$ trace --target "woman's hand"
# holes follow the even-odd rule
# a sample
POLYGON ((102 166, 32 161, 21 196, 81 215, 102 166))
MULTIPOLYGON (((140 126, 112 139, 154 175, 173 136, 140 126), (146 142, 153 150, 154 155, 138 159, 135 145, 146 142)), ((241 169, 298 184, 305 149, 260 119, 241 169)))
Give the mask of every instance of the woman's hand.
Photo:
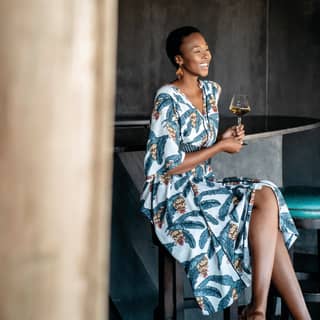
POLYGON ((220 138, 221 140, 232 137, 238 137, 242 139, 243 141, 245 134, 244 127, 242 123, 241 125, 237 126, 233 126, 229 128, 222 134, 220 138))
POLYGON ((242 147, 243 142, 245 135, 244 126, 242 125, 238 125, 240 126, 234 126, 227 129, 221 136, 221 138, 219 142, 223 151, 229 153, 236 153, 240 151, 242 147))
POLYGON ((243 138, 242 140, 241 136, 237 137, 235 137, 231 136, 233 137, 224 138, 220 140, 217 144, 219 144, 220 147, 223 152, 232 153, 238 153, 241 149, 243 145, 243 138))

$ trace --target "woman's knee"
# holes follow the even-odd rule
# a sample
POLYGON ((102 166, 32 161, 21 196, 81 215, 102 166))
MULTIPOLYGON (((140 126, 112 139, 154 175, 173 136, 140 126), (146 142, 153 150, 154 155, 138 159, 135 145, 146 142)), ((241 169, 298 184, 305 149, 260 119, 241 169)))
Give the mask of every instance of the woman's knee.
POLYGON ((276 197, 273 191, 270 187, 265 187, 265 186, 260 189, 261 190, 256 190, 255 194, 254 203, 254 208, 262 209, 266 209, 274 211, 278 211, 278 207, 276 197))

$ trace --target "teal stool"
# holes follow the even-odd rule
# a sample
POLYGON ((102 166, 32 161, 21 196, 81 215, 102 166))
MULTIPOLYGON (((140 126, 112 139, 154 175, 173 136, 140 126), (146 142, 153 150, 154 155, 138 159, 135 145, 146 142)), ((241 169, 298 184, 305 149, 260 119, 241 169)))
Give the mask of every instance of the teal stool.
MULTIPOLYGON (((291 214, 294 219, 297 228, 304 230, 317 230, 317 254, 318 268, 316 273, 297 272, 297 276, 301 285, 305 300, 308 303, 320 303, 320 279, 319 275, 320 271, 320 187, 289 186, 282 189, 282 192, 286 201, 291 214), (307 286, 308 283, 313 285, 311 289, 307 286)), ((294 245, 290 253, 294 260, 294 245)))

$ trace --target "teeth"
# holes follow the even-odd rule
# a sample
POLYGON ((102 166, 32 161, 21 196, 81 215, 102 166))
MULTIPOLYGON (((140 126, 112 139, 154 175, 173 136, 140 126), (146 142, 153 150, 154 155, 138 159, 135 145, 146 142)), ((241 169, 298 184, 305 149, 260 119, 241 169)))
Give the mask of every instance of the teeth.
POLYGON ((207 63, 204 63, 200 64, 200 67, 208 67, 208 64, 207 63))

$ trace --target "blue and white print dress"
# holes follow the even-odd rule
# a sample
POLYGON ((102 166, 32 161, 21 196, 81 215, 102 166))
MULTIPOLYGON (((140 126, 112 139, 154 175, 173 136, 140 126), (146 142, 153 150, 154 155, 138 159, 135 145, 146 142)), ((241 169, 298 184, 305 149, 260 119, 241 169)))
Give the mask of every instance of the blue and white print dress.
POLYGON ((150 131, 144 163, 146 179, 141 197, 142 211, 154 226, 156 235, 173 257, 183 264, 192 286, 194 295, 204 315, 212 314, 231 305, 243 289, 251 285, 251 267, 248 240, 249 223, 253 205, 255 190, 268 185, 274 192, 278 201, 279 213, 279 228, 282 232, 286 246, 290 247, 296 239, 298 234, 283 198, 277 186, 268 181, 243 178, 227 178, 217 182, 208 160, 186 173, 169 175, 168 171, 182 163, 187 152, 193 152, 213 145, 217 138, 219 118, 217 104, 221 89, 217 83, 210 81, 199 81, 203 94, 204 110, 203 114, 194 107, 178 88, 170 84, 161 87, 156 94, 152 115, 150 131))

